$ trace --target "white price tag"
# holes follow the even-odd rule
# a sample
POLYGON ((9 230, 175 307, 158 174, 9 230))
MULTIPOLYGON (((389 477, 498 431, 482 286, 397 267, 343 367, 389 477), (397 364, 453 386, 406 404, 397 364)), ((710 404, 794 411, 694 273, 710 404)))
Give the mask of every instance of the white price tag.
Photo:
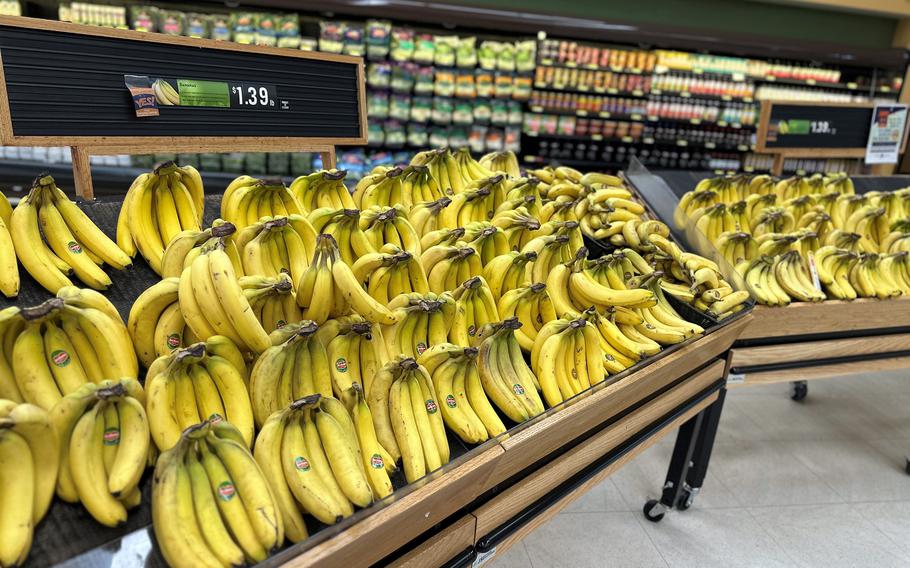
POLYGON ((815 260, 814 256, 814 252, 810 251, 808 254, 808 262, 810 273, 812 278, 813 284, 818 291, 823 291, 822 286, 819 279, 815 260))
POLYGON ((728 385, 741 384, 745 382, 745 373, 733 373, 729 373, 726 381, 728 385))
POLYGON ((474 560, 472 564, 472 568, 479 568, 483 566, 495 557, 496 549, 495 547, 487 551, 478 553, 474 560))

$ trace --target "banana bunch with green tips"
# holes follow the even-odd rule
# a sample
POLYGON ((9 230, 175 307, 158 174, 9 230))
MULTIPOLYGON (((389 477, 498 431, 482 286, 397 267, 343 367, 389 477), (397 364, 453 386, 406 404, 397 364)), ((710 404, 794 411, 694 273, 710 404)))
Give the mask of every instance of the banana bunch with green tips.
POLYGON ((35 526, 42 520, 49 508, 54 495, 60 459, 59 441, 47 411, 31 404, 14 402, 0 397, 0 566, 6 567, 19 566, 25 563, 31 547, 35 526))
POLYGON ((890 231, 881 244, 881 252, 888 252, 910 251, 910 217, 899 220, 892 223, 890 227, 890 231))
MULTIPOLYGON (((508 180, 508 189, 506 193, 506 198, 503 204, 509 203, 526 207, 526 208, 531 215, 537 215, 542 205, 541 194, 539 190, 542 180, 536 177, 530 176, 508 180)), ((499 210, 496 211, 497 214, 503 211, 503 205, 501 205, 499 210)))
POLYGON ((479 335, 483 326, 500 321, 497 303, 485 279, 481 276, 475 276, 461 283, 452 294, 455 304, 454 316, 448 331, 449 341, 458 345, 467 346, 472 346, 476 344, 480 337, 479 335))
POLYGON ((300 213, 306 215, 317 209, 326 208, 337 210, 342 209, 357 209, 355 201, 343 182, 347 172, 343 170, 332 169, 334 170, 320 170, 307 175, 296 178, 289 187, 291 193, 300 207, 300 213))
POLYGON ((407 210, 400 203, 390 207, 374 206, 361 212, 360 226, 374 250, 380 250, 385 245, 392 245, 418 256, 422 253, 421 238, 409 221, 407 210))
POLYGON ((536 232, 541 226, 540 222, 534 218, 528 208, 522 205, 502 212, 497 212, 492 221, 493 225, 502 229, 508 242, 510 250, 519 251, 534 237, 536 232))
POLYGON ((525 361, 522 351, 514 332, 523 325, 516 317, 503 321, 490 324, 480 330, 481 337, 477 346, 478 350, 477 364, 481 382, 490 401, 513 422, 520 423, 544 412, 544 406, 537 389, 543 386, 525 361))
POLYGON ((464 241, 478 253, 482 266, 486 266, 496 258, 496 257, 507 254, 510 250, 509 242, 503 230, 489 222, 484 221, 471 223, 465 226, 464 241))
POLYGON ((491 293, 497 302, 510 291, 525 285, 529 283, 527 272, 539 255, 536 251, 521 252, 511 251, 505 254, 496 257, 483 268, 483 276, 490 288, 491 293))
POLYGON ((56 483, 56 494, 65 501, 82 504, 95 520, 104 525, 112 527, 123 524, 127 517, 127 510, 140 506, 141 494, 137 484, 155 452, 150 445, 150 424, 145 408, 146 398, 141 386, 135 379, 124 379, 119 381, 103 381, 98 384, 89 383, 63 398, 50 412, 50 419, 60 445, 59 472, 56 483))
POLYGON ((290 189, 279 179, 273 180, 259 179, 244 175, 233 180, 226 189, 221 200, 221 218, 235 226, 238 231, 257 222, 263 217, 284 217, 295 215, 306 214, 290 189))
POLYGON ((502 173, 513 178, 519 178, 521 174, 517 158, 514 152, 510 151, 490 152, 479 159, 480 166, 494 173, 502 173))
POLYGON ((412 164, 404 168, 401 177, 401 200, 388 204, 393 206, 402 205, 407 210, 419 203, 434 202, 443 197, 444 193, 431 173, 428 166, 412 164))
POLYGON ((880 255, 873 253, 860 253, 858 260, 850 270, 848 277, 851 285, 861 297, 874 297, 880 299, 892 298, 901 295, 901 288, 894 280, 891 270, 882 270, 880 255))
MULTIPOLYGON (((117 270, 123 270, 132 264, 131 258, 94 224, 90 218, 58 188, 50 175, 45 175, 36 179, 27 196, 21 199, 11 214, 8 227, 16 253, 25 270, 42 286, 53 294, 63 287, 73 285, 69 277, 72 273, 90 287, 97 290, 107 289, 112 283, 110 278, 101 267, 106 264, 117 270)), ((7 258, 7 267, 11 268, 11 259, 7 258)))
POLYGON ((176 236, 185 232, 199 232, 204 214, 204 191, 202 179, 197 170, 191 166, 178 166, 169 160, 149 173, 142 174, 135 179, 125 197, 119 214, 117 226, 117 245, 132 258, 138 251, 156 273, 163 274, 163 258, 166 248, 176 236))
POLYGON ((168 565, 175 568, 240 566, 262 562, 283 544, 285 537, 285 526, 276 492, 245 443, 239 431, 229 423, 222 420, 217 422, 201 422, 183 431, 175 445, 160 455, 155 468, 152 487, 152 523, 159 549, 168 565))
POLYGON ((526 265, 525 280, 531 282, 546 282, 548 276, 558 265, 569 261, 578 249, 573 249, 570 236, 566 234, 554 234, 534 237, 520 252, 526 256, 532 253, 538 255, 526 265))
POLYGON ((836 192, 842 194, 855 194, 855 188, 852 180, 847 174, 840 174, 829 177, 825 180, 824 187, 827 192, 836 192))
MULTIPOLYGON (((439 226, 443 228, 453 229, 457 227, 464 227, 472 222, 487 221, 492 219, 497 206, 495 187, 499 183, 481 183, 473 182, 460 193, 454 195, 451 202, 440 214, 438 222, 439 226)), ((497 176, 500 182, 503 177, 497 176)))
POLYGON ((428 168, 430 176, 435 180, 439 188, 444 195, 451 196, 462 192, 466 183, 465 178, 460 169, 460 165, 451 151, 447 148, 418 153, 412 158, 411 165, 424 165, 428 168))
POLYGON ((436 245, 425 249, 421 257, 421 264, 427 268, 428 285, 431 292, 441 294, 446 291, 454 291, 460 283, 474 276, 482 275, 483 269, 477 250, 460 241, 454 245, 436 245))
POLYGON ((238 361, 221 356, 209 351, 206 343, 196 343, 166 356, 158 357, 148 371, 146 384, 147 396, 147 410, 152 438, 159 449, 164 451, 176 444, 183 430, 193 425, 206 420, 214 421, 227 420, 240 430, 247 446, 253 443, 254 423, 249 393, 242 374, 247 368, 238 361))
POLYGON ((283 273, 288 275, 295 284, 300 281, 315 251, 316 231, 307 219, 299 215, 293 215, 286 217, 264 217, 235 234, 226 245, 226 250, 230 251, 232 247, 237 251, 242 265, 242 270, 239 274, 275 277, 283 273))
POLYGON ((328 359, 332 391, 335 397, 342 401, 349 410, 353 410, 356 400, 354 389, 359 388, 365 391, 379 368, 390 359, 382 329, 359 316, 354 315, 331 320, 321 328, 318 337, 325 347, 328 359))
POLYGON ((389 207, 403 202, 405 190, 404 177, 404 168, 395 167, 366 176, 357 183, 352 198, 357 208, 361 210, 366 210, 374 206, 389 207))

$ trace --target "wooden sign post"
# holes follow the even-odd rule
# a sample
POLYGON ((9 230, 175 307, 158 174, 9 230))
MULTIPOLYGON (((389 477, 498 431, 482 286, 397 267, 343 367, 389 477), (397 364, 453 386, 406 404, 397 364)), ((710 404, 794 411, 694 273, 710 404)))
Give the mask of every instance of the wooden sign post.
POLYGON ((92 154, 148 154, 158 152, 319 152, 325 168, 335 167, 335 145, 365 145, 367 136, 363 59, 357 57, 113 29, 18 17, 0 17, 0 144, 14 146, 70 146, 77 193, 86 200, 93 197, 89 159, 92 154), (170 95, 154 90, 155 83, 168 86, 170 95), (148 112, 148 104, 158 107, 148 112))

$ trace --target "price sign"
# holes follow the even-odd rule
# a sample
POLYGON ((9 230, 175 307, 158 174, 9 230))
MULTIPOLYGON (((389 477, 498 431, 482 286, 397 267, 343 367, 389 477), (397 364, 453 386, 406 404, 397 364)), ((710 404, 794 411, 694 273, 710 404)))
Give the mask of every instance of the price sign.
POLYGON ((272 109, 281 108, 285 109, 289 108, 287 101, 283 101, 286 106, 280 107, 277 100, 277 88, 273 85, 260 85, 247 83, 231 84, 232 105, 245 108, 255 108, 272 109))
POLYGON ((756 149, 760 152, 781 153, 790 156, 803 156, 858 157, 864 155, 872 117, 872 104, 815 104, 811 103, 763 101, 758 128, 756 149))

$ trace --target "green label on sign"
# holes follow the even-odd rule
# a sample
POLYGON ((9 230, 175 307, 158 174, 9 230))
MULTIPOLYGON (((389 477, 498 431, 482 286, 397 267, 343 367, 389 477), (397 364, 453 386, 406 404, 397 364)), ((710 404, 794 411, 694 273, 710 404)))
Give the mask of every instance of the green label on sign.
POLYGON ((779 122, 778 127, 780 134, 787 135, 793 135, 810 134, 810 120, 792 119, 788 120, 783 120, 779 122))
POLYGON ((224 82, 206 81, 183 79, 177 79, 180 104, 182 106, 215 107, 231 107, 228 83, 224 82))

